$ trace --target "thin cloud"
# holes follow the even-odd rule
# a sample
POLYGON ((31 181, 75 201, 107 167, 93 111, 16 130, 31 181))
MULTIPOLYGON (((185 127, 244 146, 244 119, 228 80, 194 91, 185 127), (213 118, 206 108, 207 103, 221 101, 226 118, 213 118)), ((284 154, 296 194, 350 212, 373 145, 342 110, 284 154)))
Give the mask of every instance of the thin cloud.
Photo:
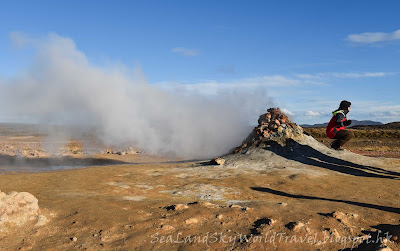
POLYGON ((259 90, 269 88, 282 88, 298 86, 303 86, 305 83, 297 79, 284 76, 280 75, 272 75, 266 76, 240 79, 239 80, 223 82, 214 80, 208 80, 190 84, 177 82, 160 82, 155 84, 163 89, 172 90, 178 90, 198 93, 202 93, 204 95, 217 95, 221 93, 232 91, 259 90))
POLYGON ((353 79, 362 78, 367 78, 384 77, 386 76, 395 74, 396 73, 388 72, 363 72, 359 73, 351 72, 344 73, 338 72, 333 72, 329 73, 325 73, 307 74, 297 74, 296 77, 300 79, 308 80, 330 78, 349 78, 353 79))
POLYGON ((313 117, 322 115, 318 112, 315 112, 310 110, 305 112, 305 116, 312 116, 313 117))
POLYGON ((385 103, 380 102, 376 100, 367 100, 369 101, 361 100, 352 100, 352 106, 351 117, 358 120, 368 120, 379 121, 384 123, 396 121, 400 121, 400 105, 391 102, 385 103))
POLYGON ((332 73, 333 78, 334 77, 341 78, 361 78, 378 77, 383 77, 388 75, 391 73, 379 72, 365 72, 363 73, 332 73))
POLYGON ((174 53, 176 53, 187 57, 191 57, 198 56, 200 54, 198 50, 185 48, 183 47, 177 47, 170 50, 174 53))
POLYGON ((356 43, 364 44, 368 44, 381 42, 397 40, 400 40, 400 30, 395 31, 391 33, 377 32, 369 32, 357 34, 351 34, 347 36, 346 40, 356 43))
POLYGON ((399 121, 400 123, 400 111, 389 111, 391 110, 387 111, 378 112, 374 114, 370 114, 368 115, 372 117, 372 119, 381 121, 384 120, 395 121, 399 121))
POLYGON ((302 82, 297 79, 288 77, 280 75, 274 75, 270 76, 264 76, 260 77, 248 78, 243 81, 243 84, 248 85, 257 85, 273 87, 294 86, 300 85, 301 83, 302 82))

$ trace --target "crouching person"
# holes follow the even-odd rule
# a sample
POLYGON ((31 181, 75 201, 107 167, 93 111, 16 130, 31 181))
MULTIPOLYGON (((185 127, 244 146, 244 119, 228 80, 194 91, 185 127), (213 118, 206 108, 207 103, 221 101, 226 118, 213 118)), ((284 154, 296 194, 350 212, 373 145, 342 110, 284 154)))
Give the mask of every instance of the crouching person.
POLYGON ((328 125, 326 129, 326 133, 328 137, 336 140, 332 142, 331 147, 336 150, 343 150, 342 146, 347 142, 354 137, 354 133, 351 131, 345 128, 351 124, 351 120, 347 120, 346 116, 348 112, 349 114, 351 104, 349 101, 343 100, 340 104, 339 108, 332 112, 333 116, 328 125))

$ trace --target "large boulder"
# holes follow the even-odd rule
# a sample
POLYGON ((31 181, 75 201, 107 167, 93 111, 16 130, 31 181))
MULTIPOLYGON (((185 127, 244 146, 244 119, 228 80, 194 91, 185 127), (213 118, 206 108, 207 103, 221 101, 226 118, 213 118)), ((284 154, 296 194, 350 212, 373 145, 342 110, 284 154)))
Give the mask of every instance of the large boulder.
POLYGON ((0 231, 5 229, 7 225, 8 226, 14 226, 12 225, 21 226, 28 222, 33 220, 37 221, 39 217, 39 210, 38 201, 32 194, 25 192, 12 192, 7 195, 3 192, 0 191, 0 231))

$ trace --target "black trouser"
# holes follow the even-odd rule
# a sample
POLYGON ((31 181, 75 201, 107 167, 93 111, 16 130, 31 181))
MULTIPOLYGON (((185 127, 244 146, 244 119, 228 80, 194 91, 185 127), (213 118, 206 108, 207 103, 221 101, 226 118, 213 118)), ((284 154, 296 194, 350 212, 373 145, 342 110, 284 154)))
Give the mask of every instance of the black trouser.
POLYGON ((332 144, 331 146, 334 148, 338 148, 341 146, 342 146, 351 139, 354 138, 354 134, 352 131, 348 130, 341 130, 335 135, 334 139, 336 139, 332 144))

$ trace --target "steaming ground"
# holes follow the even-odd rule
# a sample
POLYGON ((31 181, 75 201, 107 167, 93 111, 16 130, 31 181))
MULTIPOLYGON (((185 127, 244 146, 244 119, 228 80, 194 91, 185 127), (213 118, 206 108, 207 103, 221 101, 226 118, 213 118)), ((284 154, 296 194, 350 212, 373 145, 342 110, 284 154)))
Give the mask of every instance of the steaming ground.
POLYGON ((83 52, 79 51, 72 40, 53 34, 42 40, 28 38, 16 33, 12 35, 19 45, 24 44, 36 52, 29 67, 23 69, 19 75, 0 81, 0 112, 5 120, 32 122, 43 124, 76 125, 79 131, 71 130, 53 133, 51 137, 65 139, 84 131, 90 131, 92 127, 98 128, 98 135, 104 144, 119 145, 129 144, 134 145, 149 153, 156 154, 168 154, 188 158, 204 158, 222 154, 238 144, 248 133, 249 121, 254 121, 261 109, 271 105, 271 99, 265 95, 265 90, 257 90, 251 91, 242 89, 205 96, 189 90, 182 86, 163 88, 148 84, 139 68, 132 71, 120 66, 105 68, 92 65, 83 52))

